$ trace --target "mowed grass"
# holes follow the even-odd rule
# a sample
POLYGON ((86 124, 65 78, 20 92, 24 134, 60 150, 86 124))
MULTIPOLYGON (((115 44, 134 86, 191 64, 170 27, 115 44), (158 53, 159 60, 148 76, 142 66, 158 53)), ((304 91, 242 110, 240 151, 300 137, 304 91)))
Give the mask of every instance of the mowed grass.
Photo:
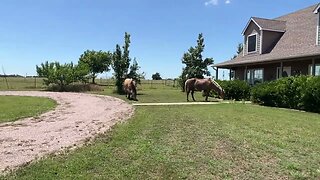
POLYGON ((90 144, 61 155, 52 155, 44 159, 22 168, 0 179, 320 179, 320 143, 319 139, 320 115, 316 114, 244 104, 221 104, 215 105, 161 106, 137 107, 134 117, 127 122, 117 125, 109 132, 100 136, 90 144))
MULTIPOLYGON (((121 99, 126 101, 130 103, 160 103, 167 102, 165 103, 182 102, 187 102, 187 100, 186 93, 181 91, 180 87, 165 86, 161 84, 140 84, 142 85, 138 85, 137 93, 137 97, 138 101, 131 101, 126 98, 125 95, 120 95, 115 93, 115 88, 111 86, 106 88, 102 91, 98 92, 93 92, 99 94, 113 96, 121 99)), ((202 92, 195 92, 194 96, 197 102, 198 101, 204 101, 205 97, 202 96, 202 92)), ((209 97, 208 101, 217 101, 217 99, 209 97)), ((189 95, 189 100, 192 101, 191 92, 189 95)))
POLYGON ((56 102, 53 100, 48 98, 36 97, 32 97, 12 96, 0 96, 0 123, 14 121, 22 118, 36 116, 52 109, 56 106, 56 102))

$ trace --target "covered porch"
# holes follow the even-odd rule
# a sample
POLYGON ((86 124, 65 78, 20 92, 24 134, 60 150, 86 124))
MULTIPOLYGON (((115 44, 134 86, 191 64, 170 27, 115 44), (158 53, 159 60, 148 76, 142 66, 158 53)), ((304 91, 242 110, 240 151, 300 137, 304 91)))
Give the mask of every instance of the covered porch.
POLYGON ((217 80, 219 77, 219 70, 226 69, 229 71, 229 80, 235 79, 244 80, 253 85, 259 83, 266 81, 271 81, 283 77, 301 75, 307 75, 320 76, 320 56, 315 56, 313 57, 308 57, 296 59, 286 59, 269 61, 257 62, 252 61, 248 62, 230 61, 226 63, 221 63, 213 66, 216 72, 215 77, 217 80))

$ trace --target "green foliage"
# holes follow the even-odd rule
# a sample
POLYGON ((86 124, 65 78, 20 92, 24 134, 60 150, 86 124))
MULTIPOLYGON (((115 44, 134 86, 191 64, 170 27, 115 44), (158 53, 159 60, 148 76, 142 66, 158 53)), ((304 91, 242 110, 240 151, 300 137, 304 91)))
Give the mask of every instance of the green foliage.
POLYGON ((316 77, 309 77, 305 83, 305 87, 303 95, 301 99, 305 109, 310 111, 313 112, 320 112, 320 77, 318 76, 316 77))
POLYGON ((282 78, 278 80, 270 82, 263 83, 253 87, 251 94, 252 94, 252 99, 254 102, 262 104, 268 106, 280 107, 298 109, 315 112, 320 112, 320 77, 306 76, 298 76, 296 77, 290 77, 282 78))
POLYGON ((128 78, 132 78, 133 79, 138 83, 140 84, 140 80, 143 79, 144 79, 144 73, 141 73, 139 72, 140 66, 139 67, 137 60, 136 62, 136 58, 134 58, 133 61, 132 66, 131 64, 129 68, 130 70, 126 77, 128 78))
POLYGON ((245 100, 249 100, 250 98, 250 86, 245 81, 237 80, 233 80, 231 81, 217 81, 224 90, 225 92, 225 99, 229 99, 231 100, 235 99, 236 100, 240 100, 244 99, 245 100))
POLYGON ((59 87, 59 91, 65 91, 65 87, 70 84, 74 82, 78 82, 80 81, 84 82, 88 80, 86 76, 88 71, 87 70, 86 66, 78 65, 80 66, 74 65, 73 65, 72 61, 71 63, 61 64, 58 62, 53 62, 49 63, 47 60, 44 64, 42 62, 40 66, 36 66, 37 75, 46 79, 43 79, 45 85, 49 86, 52 85, 56 85, 59 87))
POLYGON ((88 67, 89 72, 92 79, 92 83, 95 83, 96 74, 105 72, 110 70, 109 67, 111 63, 112 58, 112 54, 110 52, 98 51, 91 50, 87 50, 80 56, 79 61, 79 65, 84 66, 84 65, 88 67))
POLYGON ((205 74, 206 75, 210 76, 210 72, 208 70, 208 66, 213 64, 214 60, 211 58, 207 58, 203 59, 202 54, 204 50, 205 45, 204 43, 204 39, 202 34, 201 32, 198 36, 197 45, 194 47, 189 47, 188 52, 184 53, 182 59, 182 63, 186 65, 187 66, 183 68, 182 74, 180 77, 181 84, 184 84, 185 80, 191 78, 203 78, 205 74))
POLYGON ((127 76, 128 70, 130 63, 131 60, 129 56, 130 37, 130 34, 126 33, 125 34, 125 43, 123 47, 123 52, 118 44, 116 45, 116 49, 113 54, 112 59, 112 65, 114 72, 114 74, 116 81, 117 92, 120 94, 123 93, 122 83, 123 83, 125 77, 127 76))
POLYGON ((152 79, 155 80, 161 80, 162 79, 160 73, 156 72, 156 73, 152 75, 152 79))
POLYGON ((235 54, 232 59, 236 58, 243 50, 243 43, 238 43, 237 50, 236 54, 237 52, 236 56, 235 54))

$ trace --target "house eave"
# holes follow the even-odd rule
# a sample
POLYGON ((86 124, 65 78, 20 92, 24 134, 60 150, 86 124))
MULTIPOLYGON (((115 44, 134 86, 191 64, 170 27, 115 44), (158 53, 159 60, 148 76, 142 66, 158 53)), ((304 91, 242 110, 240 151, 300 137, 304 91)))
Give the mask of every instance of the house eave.
POLYGON ((315 8, 313 12, 316 14, 318 14, 320 9, 320 3, 319 3, 316 8, 315 8))
POLYGON ((287 31, 279 30, 269 29, 263 28, 260 30, 264 31, 268 31, 279 32, 283 33, 287 31))
POLYGON ((255 23, 259 28, 259 30, 262 30, 262 27, 251 17, 244 29, 241 34, 244 35, 244 34, 248 27, 251 21, 255 23))
MULTIPOLYGON (((212 66, 212 67, 223 68, 229 68, 242 66, 249 65, 267 64, 276 63, 283 61, 289 61, 302 60, 306 60, 312 58, 320 58, 320 54, 315 54, 311 55, 303 55, 293 56, 289 57, 277 58, 266 60, 249 61, 243 60, 239 62, 234 62, 226 64, 223 64, 223 62, 212 66), (220 64, 222 65, 219 65, 220 64)), ((235 59, 234 61, 236 61, 235 59)))

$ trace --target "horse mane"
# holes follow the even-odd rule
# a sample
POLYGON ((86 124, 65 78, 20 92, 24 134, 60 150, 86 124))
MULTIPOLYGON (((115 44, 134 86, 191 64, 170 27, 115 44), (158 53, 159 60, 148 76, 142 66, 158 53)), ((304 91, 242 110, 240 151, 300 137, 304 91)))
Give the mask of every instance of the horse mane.
POLYGON ((223 91, 222 87, 215 81, 213 79, 212 81, 210 77, 211 82, 217 87, 221 90, 219 91, 223 91))

